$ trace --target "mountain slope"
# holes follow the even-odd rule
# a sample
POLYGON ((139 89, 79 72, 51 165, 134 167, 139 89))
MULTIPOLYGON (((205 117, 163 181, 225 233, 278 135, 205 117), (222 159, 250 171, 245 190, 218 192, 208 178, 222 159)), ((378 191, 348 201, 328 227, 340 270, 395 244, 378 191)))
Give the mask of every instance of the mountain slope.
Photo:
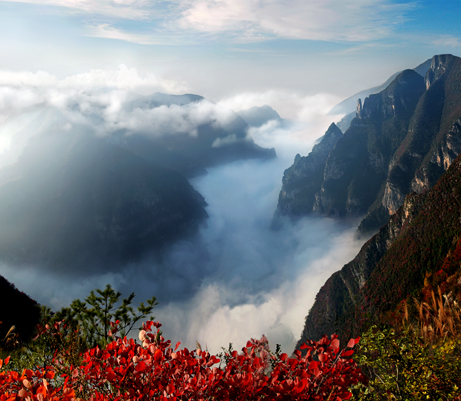
POLYGON ((323 172, 323 181, 314 188, 310 186, 309 193, 315 191, 315 200, 311 207, 311 195, 304 197, 305 189, 302 178, 298 176, 294 179, 284 178, 276 213, 283 215, 293 215, 287 204, 291 203, 304 204, 303 214, 315 212, 329 216, 343 217, 367 215, 359 227, 359 233, 366 235, 375 231, 383 225, 402 203, 406 194, 412 191, 422 192, 433 185, 460 150, 458 134, 461 114, 461 59, 450 55, 433 56, 431 66, 424 78, 413 70, 406 70, 399 74, 386 89, 365 99, 364 104, 359 100, 355 117, 347 131, 338 140, 329 154, 323 172), (287 198, 286 194, 294 194, 294 199, 287 198))
POLYGON ((260 107, 256 106, 249 109, 242 110, 237 113, 249 126, 254 127, 259 127, 271 121, 275 121, 283 125, 285 122, 276 111, 269 106, 265 105, 260 107))
POLYGON ((14 333, 19 335, 19 340, 28 340, 32 335, 36 326, 39 322, 40 312, 40 306, 33 300, 25 294, 20 291, 3 277, 0 275, 0 301, 3 307, 0 312, 0 340, 4 339, 8 331, 15 325, 14 333))
POLYGON ((461 236, 461 156, 459 156, 431 190, 419 195, 415 193, 407 195, 404 204, 379 231, 362 248, 358 255, 338 272, 331 276, 316 296, 315 302, 306 318, 305 326, 299 344, 308 339, 318 339, 323 334, 339 333, 343 338, 359 335, 369 324, 381 322, 388 311, 394 310, 401 301, 418 295, 427 274, 433 274, 441 268, 445 257, 456 245, 461 236))
POLYGON ((275 219, 283 215, 298 216, 308 213, 312 210, 315 200, 315 195, 319 188, 323 180, 323 175, 328 156, 333 149, 337 141, 342 135, 342 133, 333 122, 319 143, 315 145, 307 157, 302 157, 297 153, 293 165, 284 172, 283 181, 283 187, 279 197, 279 207, 276 212, 275 219))
POLYGON ((0 260, 6 263, 16 265, 26 264, 47 266, 57 271, 77 266, 79 270, 116 269, 119 264, 138 260, 144 254, 195 231, 206 216, 204 199, 179 173, 156 166, 124 149, 112 146, 105 141, 86 133, 64 132, 57 130, 33 138, 16 163, 0 171, 0 260))

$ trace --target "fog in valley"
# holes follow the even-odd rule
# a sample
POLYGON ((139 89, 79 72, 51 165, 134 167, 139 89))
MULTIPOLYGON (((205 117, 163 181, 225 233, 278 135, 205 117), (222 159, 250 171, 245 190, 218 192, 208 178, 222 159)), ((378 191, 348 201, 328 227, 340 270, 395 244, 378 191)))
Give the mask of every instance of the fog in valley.
POLYGON ((166 105, 153 108, 138 108, 144 96, 158 91, 168 93, 183 93, 182 87, 170 82, 160 82, 153 76, 140 76, 136 70, 121 67, 118 71, 94 71, 60 80, 47 73, 23 74, 4 73, 0 77, 0 149, 2 153, 0 165, 4 168, 16 160, 30 139, 49 130, 71 136, 75 130, 99 138, 121 132, 125 135, 196 135, 195 128, 202 124, 221 125, 231 124, 233 113, 255 106, 271 105, 287 121, 283 124, 273 119, 260 127, 250 127, 244 139, 229 135, 213 145, 222 146, 233 141, 253 141, 263 148, 276 148, 277 158, 266 160, 240 160, 207 169, 208 173, 188 180, 205 199, 208 217, 195 235, 176 242, 161 254, 153 252, 144 256, 142 260, 111 268, 88 265, 85 269, 74 266, 57 271, 32 263, 17 265, 3 261, 0 267, 0 274, 34 299, 55 309, 68 305, 73 299, 86 297, 91 290, 110 284, 125 295, 136 292, 135 304, 155 295, 159 303, 152 314, 162 323, 165 337, 194 348, 196 340, 215 353, 230 342, 239 350, 248 340, 266 334, 273 349, 278 342, 287 353, 294 348, 303 327, 304 319, 313 303, 316 294, 327 278, 355 256, 362 243, 353 239, 358 221, 336 221, 326 218, 310 217, 294 222, 286 221, 279 230, 270 230, 272 217, 276 208, 284 170, 292 164, 296 154, 307 155, 317 139, 322 136, 330 124, 342 117, 325 115, 340 99, 331 95, 320 94, 308 96, 274 90, 258 93, 243 93, 221 99, 211 99, 185 105, 166 105))

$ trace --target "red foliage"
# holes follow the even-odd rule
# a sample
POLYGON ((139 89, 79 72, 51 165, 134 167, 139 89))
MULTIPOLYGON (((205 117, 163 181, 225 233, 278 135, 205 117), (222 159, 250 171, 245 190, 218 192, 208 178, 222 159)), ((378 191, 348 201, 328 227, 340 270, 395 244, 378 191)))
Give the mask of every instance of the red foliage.
POLYGON ((18 400, 27 397, 31 400, 72 401, 78 392, 90 389, 89 401, 158 400, 261 400, 348 400, 351 396, 348 387, 359 382, 365 383, 366 379, 351 357, 355 345, 359 339, 350 339, 346 349, 341 351, 338 338, 335 334, 330 339, 325 336, 318 342, 310 341, 301 347, 307 351, 304 357, 300 351, 296 351, 291 359, 287 354, 275 355, 268 352, 267 339, 249 341, 240 353, 234 351, 224 354, 224 361, 220 361, 217 357, 199 349, 190 351, 186 348, 178 350, 179 343, 174 347, 160 335, 160 323, 146 322, 140 334, 141 346, 133 339, 118 339, 103 349, 97 347, 84 352, 82 366, 68 368, 69 372, 61 376, 64 384, 53 388, 49 381, 54 375, 53 368, 24 371, 21 376, 15 371, 0 372, 0 401, 18 400), (156 332, 152 334, 152 328, 156 328, 156 332))

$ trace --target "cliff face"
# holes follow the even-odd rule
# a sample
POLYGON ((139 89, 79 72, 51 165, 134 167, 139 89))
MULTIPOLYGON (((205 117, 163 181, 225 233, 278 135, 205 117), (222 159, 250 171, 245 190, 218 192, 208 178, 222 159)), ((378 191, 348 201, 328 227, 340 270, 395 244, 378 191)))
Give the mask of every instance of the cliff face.
POLYGON ((338 333, 343 338, 359 335, 369 325, 380 321, 387 312, 394 310, 401 301, 415 296, 422 287, 426 273, 434 273, 440 269, 444 259, 461 236, 461 156, 459 156, 431 189, 423 194, 412 193, 406 196, 404 203, 383 227, 362 248, 358 255, 338 272, 331 276, 318 293, 314 304, 309 312, 299 344, 308 339, 318 339, 324 334, 338 333))
POLYGON ((386 222, 389 218, 403 203, 406 195, 413 190, 419 193, 432 187, 459 152, 459 119, 461 115, 461 59, 450 55, 435 56, 431 61, 431 67, 424 78, 413 70, 405 70, 396 77, 384 91, 368 96, 364 102, 358 101, 356 115, 350 126, 327 156, 323 172, 323 180, 309 185, 309 197, 305 196, 308 177, 297 175, 295 180, 288 176, 284 177, 277 213, 282 215, 305 214, 315 212, 331 216, 366 216, 359 227, 359 233, 364 234, 374 232, 386 222), (297 213, 286 207, 284 193, 292 194, 291 203, 299 204, 297 213), (314 199, 312 204, 312 191, 314 199))
POLYGON ((279 196, 278 208, 276 216, 283 215, 289 215, 296 216, 305 214, 312 210, 315 200, 315 195, 323 180, 323 176, 328 156, 333 149, 338 139, 342 136, 342 132, 337 128, 335 124, 331 124, 320 143, 316 144, 308 156, 302 157, 298 154, 295 158, 294 164, 284 172, 283 181, 283 186, 279 196))
POLYGON ((315 302, 306 318, 305 324, 298 347, 309 339, 319 339, 324 334, 342 333, 344 329, 343 324, 345 316, 358 305, 361 291, 379 262, 404 229, 409 226, 420 211, 424 201, 424 195, 409 194, 406 198, 404 204, 385 226, 381 228, 378 233, 365 243, 357 256, 340 270, 331 276, 317 294, 315 302))

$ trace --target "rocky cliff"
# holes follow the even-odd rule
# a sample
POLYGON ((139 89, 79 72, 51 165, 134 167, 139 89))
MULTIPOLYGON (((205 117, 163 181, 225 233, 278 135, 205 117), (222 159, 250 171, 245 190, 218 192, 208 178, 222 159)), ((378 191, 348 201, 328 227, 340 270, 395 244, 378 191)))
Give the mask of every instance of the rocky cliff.
POLYGON ((303 158, 299 154, 295 156, 294 164, 284 172, 283 181, 283 186, 279 196, 279 208, 277 209, 276 216, 286 215, 297 216, 303 215, 312 210, 315 200, 316 193, 324 178, 323 176, 328 156, 333 149, 338 139, 343 135, 333 122, 327 131, 320 142, 314 146, 310 154, 303 158))
POLYGON ((444 258, 450 251, 461 236, 461 156, 459 156, 432 189, 422 194, 411 193, 405 197, 404 203, 383 227, 362 248, 358 255, 338 272, 331 276, 318 293, 314 304, 308 314, 299 344, 308 339, 318 339, 324 334, 338 333, 344 338, 358 335, 370 324, 382 321, 386 314, 396 308, 401 301, 418 295, 426 274, 436 272, 441 268, 444 258))
POLYGON ((421 192, 432 186, 459 152, 458 137, 461 112, 461 59, 450 55, 433 56, 430 67, 424 78, 412 69, 401 72, 382 92, 368 96, 362 103, 359 99, 355 116, 346 132, 339 138, 327 157, 323 172, 323 179, 307 186, 308 176, 284 177, 277 210, 278 215, 295 215, 289 204, 298 204, 299 215, 314 212, 335 217, 366 216, 359 227, 359 233, 366 235, 377 231, 403 203, 406 194, 412 191, 421 192), (312 204, 312 191, 315 199, 312 204), (437 162, 444 159, 446 163, 437 162))

